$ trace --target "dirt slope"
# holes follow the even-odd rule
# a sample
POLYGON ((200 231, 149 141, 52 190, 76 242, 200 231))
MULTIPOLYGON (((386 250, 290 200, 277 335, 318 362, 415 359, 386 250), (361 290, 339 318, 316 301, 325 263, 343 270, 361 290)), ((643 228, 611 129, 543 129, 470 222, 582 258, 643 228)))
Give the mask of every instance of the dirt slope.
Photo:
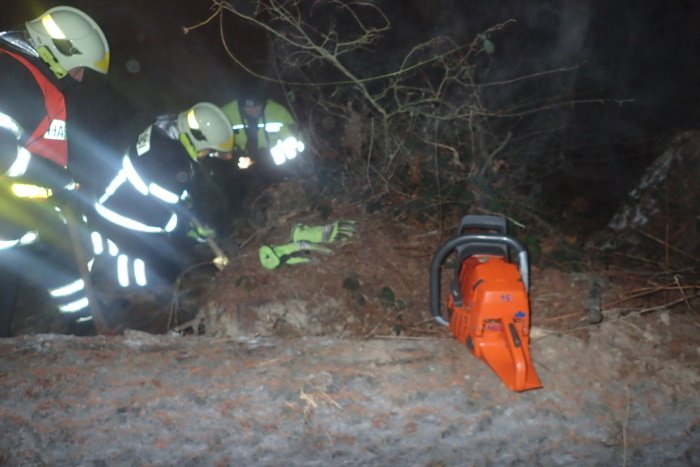
POLYGON ((517 394, 507 390, 494 374, 431 319, 428 310, 428 265, 441 240, 436 227, 366 212, 355 205, 331 205, 321 209, 289 209, 266 229, 252 227, 234 242, 244 247, 231 249, 232 264, 214 277, 206 268, 184 280, 175 300, 150 308, 136 307, 122 317, 123 326, 142 330, 111 337, 71 337, 54 334, 33 334, 0 341, 0 429, 0 458, 5 465, 380 465, 395 463, 401 465, 697 465, 700 461, 700 340, 694 302, 678 300, 680 288, 654 295, 648 276, 621 275, 595 267, 588 272, 567 272, 548 266, 532 267, 533 359, 545 388, 517 394), (259 265, 256 248, 262 243, 284 244, 294 223, 319 224, 343 217, 358 220, 358 233, 348 242, 331 245, 334 255, 314 257, 311 263, 268 271, 259 265), (169 324, 181 333, 163 335, 169 324))

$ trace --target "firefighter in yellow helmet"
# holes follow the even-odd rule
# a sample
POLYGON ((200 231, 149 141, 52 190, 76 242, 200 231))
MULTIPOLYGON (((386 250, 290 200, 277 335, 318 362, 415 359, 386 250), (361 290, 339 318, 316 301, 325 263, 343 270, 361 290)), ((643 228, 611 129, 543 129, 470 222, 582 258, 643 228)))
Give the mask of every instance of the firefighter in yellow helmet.
POLYGON ((214 231, 199 224, 190 208, 189 193, 195 173, 195 163, 206 157, 227 157, 232 150, 234 142, 233 133, 226 117, 219 107, 209 102, 200 102, 177 114, 168 114, 160 116, 140 134, 124 154, 118 166, 113 168, 110 176, 103 179, 108 180, 98 191, 89 220, 92 231, 93 252, 102 266, 111 270, 121 288, 145 287, 151 285, 169 286, 181 272, 186 260, 180 247, 182 239, 188 236, 203 242, 214 231))
POLYGON ((61 216, 56 210, 61 207, 51 199, 60 193, 65 195, 75 187, 68 172, 69 113, 66 108, 64 90, 71 82, 82 81, 86 67, 104 75, 109 69, 109 46, 101 29, 92 18, 82 11, 68 6, 56 6, 25 24, 22 30, 0 32, 0 277, 0 317, 0 335, 9 333, 9 321, 17 291, 17 271, 41 275, 35 279, 45 286, 62 314, 73 320, 89 320, 88 303, 70 247, 69 237, 61 216))

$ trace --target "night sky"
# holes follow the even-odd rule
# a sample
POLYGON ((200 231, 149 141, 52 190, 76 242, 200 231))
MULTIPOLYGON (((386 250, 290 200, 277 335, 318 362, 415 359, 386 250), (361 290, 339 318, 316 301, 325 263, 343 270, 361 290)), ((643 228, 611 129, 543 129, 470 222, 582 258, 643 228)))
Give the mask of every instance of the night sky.
MULTIPOLYGON (((648 161, 644 142, 653 141, 675 131, 700 127, 700 68, 695 64, 700 53, 700 7, 693 1, 619 1, 565 2, 574 6, 566 10, 560 1, 465 2, 458 0, 444 0, 431 2, 378 0, 378 4, 390 12, 394 28, 382 52, 391 57, 391 47, 399 48, 413 39, 446 33, 460 41, 469 40, 488 26, 513 18, 517 22, 493 38, 497 50, 493 57, 494 78, 504 79, 557 67, 577 66, 572 98, 622 100, 634 100, 624 105, 605 104, 578 108, 574 122, 588 148, 572 151, 571 157, 585 165, 584 172, 599 175, 607 170, 612 178, 624 166, 638 170, 642 161, 648 161)), ((200 22, 211 13, 209 0, 144 0, 47 2, 37 0, 18 2, 3 1, 0 29, 10 30, 54 4, 69 4, 85 10, 102 26, 110 43, 113 58, 108 78, 90 75, 83 84, 93 112, 92 125, 123 129, 125 134, 161 113, 178 110, 204 99, 222 105, 234 98, 238 85, 249 78, 227 56, 220 42, 218 24, 209 24, 184 36, 182 28, 200 22)), ((234 50, 255 67, 265 60, 265 38, 232 19, 226 24, 227 38, 234 50)))

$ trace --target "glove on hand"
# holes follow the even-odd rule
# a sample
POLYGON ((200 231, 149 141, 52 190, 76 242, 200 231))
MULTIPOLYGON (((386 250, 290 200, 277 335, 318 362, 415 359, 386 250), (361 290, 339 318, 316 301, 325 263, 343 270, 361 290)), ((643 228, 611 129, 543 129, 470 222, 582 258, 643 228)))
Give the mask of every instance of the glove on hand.
POLYGON ((226 256, 216 256, 212 261, 212 263, 218 268, 216 269, 223 270, 229 263, 229 258, 226 256))
POLYGON ((293 242, 304 241, 315 243, 328 243, 345 240, 353 236, 356 229, 356 222, 352 220, 343 220, 322 226, 309 226, 302 224, 297 224, 292 231, 291 237, 293 242))
POLYGON ((205 243, 208 238, 213 238, 215 235, 215 231, 211 227, 199 225, 195 225, 186 235, 186 236, 200 243, 205 243))
POLYGON ((318 252, 324 254, 331 254, 333 250, 303 241, 299 241, 281 245, 262 245, 259 249, 259 256, 262 266, 268 269, 274 269, 283 264, 295 265, 310 262, 309 252, 318 252))

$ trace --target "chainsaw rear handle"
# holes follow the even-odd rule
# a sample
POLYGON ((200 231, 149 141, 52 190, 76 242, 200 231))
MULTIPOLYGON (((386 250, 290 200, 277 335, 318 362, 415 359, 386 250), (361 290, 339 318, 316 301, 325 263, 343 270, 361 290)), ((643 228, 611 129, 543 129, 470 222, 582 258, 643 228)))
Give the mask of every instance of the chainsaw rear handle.
POLYGON ((491 243, 495 245, 505 245, 512 248, 516 253, 518 258, 520 274, 526 290, 529 291, 529 268, 527 251, 521 243, 509 236, 499 235, 462 234, 449 240, 439 247, 432 259, 430 269, 430 312, 434 319, 440 324, 444 326, 449 326, 449 322, 440 314, 441 302, 441 268, 444 261, 450 253, 458 247, 471 242, 487 243, 491 243))

